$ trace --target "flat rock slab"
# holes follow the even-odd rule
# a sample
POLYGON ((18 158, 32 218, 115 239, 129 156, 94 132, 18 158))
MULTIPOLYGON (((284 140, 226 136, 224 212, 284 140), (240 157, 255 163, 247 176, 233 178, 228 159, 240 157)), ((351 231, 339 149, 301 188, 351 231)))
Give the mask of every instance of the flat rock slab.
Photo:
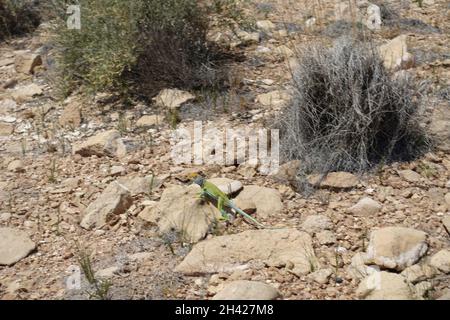
POLYGON ((371 233, 369 245, 367 251, 367 259, 366 264, 375 264, 383 268, 401 271, 417 262, 427 251, 427 234, 421 231, 409 228, 399 227, 387 227, 377 230, 376 230, 371 233))
POLYGON ((220 216, 219 211, 212 205, 199 199, 198 195, 201 190, 199 186, 194 184, 187 186, 180 186, 176 185, 165 189, 158 204, 156 210, 159 212, 153 212, 152 216, 159 214, 161 218, 157 219, 160 232, 166 233, 176 230, 185 242, 194 243, 204 238, 215 222, 220 216))
POLYGON ((375 272, 363 280, 360 284, 357 290, 358 297, 368 300, 410 300, 414 299, 414 295, 410 286, 406 283, 406 279, 402 276, 398 274, 383 271, 381 272, 375 272))
POLYGON ((267 284, 261 282, 253 281, 241 280, 237 280, 239 281, 234 281, 228 284, 218 293, 211 300, 272 300, 276 299, 280 295, 277 289, 267 284))
POLYGON ((133 202, 130 192, 125 186, 115 181, 110 184, 95 201, 94 201, 86 208, 86 212, 80 224, 84 228, 88 230, 96 228, 101 228, 113 222, 117 221, 120 215, 127 211, 133 202))
POLYGON ((346 172, 331 172, 324 177, 321 175, 312 175, 308 176, 308 182, 312 185, 320 186, 320 188, 339 189, 348 189, 356 187, 359 181, 358 177, 350 173, 346 172))
POLYGON ((283 207, 280 194, 277 190, 269 188, 254 185, 245 186, 236 198, 234 202, 236 206, 245 211, 247 209, 256 209, 257 216, 264 218, 280 213, 282 211, 283 207))
POLYGON ((221 236, 203 241, 195 245, 192 250, 180 264, 174 270, 189 275, 206 274, 224 272, 231 272, 248 268, 252 262, 261 262, 269 266, 281 267, 291 263, 294 266, 292 272, 299 274, 308 274, 316 263, 316 259, 312 245, 311 237, 307 233, 299 231, 295 229, 275 229, 271 230, 250 230, 238 234, 221 236))
POLYGON ((10 228, 0 228, 0 265, 5 265, 9 266, 14 264, 27 256, 36 248, 35 244, 24 231, 14 229, 10 228))

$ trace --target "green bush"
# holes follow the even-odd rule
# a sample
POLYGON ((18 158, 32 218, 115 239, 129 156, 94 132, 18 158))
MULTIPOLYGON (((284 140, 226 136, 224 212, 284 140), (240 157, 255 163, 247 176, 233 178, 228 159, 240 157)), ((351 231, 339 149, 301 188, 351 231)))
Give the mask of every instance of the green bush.
POLYGON ((121 94, 137 93, 147 97, 152 96, 162 87, 176 87, 182 89, 188 89, 215 86, 224 79, 218 62, 222 56, 217 48, 207 41, 211 12, 216 12, 216 7, 210 2, 201 2, 194 0, 136 0, 132 1, 114 0, 79 0, 81 11, 81 30, 69 30, 66 26, 65 16, 61 15, 55 31, 55 41, 59 52, 57 60, 65 93, 69 93, 80 85, 94 92, 113 90, 121 94))
POLYGON ((40 23, 40 17, 39 10, 37 9, 39 2, 30 0, 0 0, 0 41, 4 40, 12 36, 21 35, 34 30, 40 23))
POLYGON ((121 89, 125 86, 121 77, 124 72, 132 66, 135 60, 135 52, 138 44, 136 40, 140 1, 104 0, 80 0, 81 22, 81 30, 67 29, 65 14, 61 15, 55 30, 55 43, 58 49, 57 59, 59 71, 62 77, 62 84, 67 87, 67 94, 78 85, 82 84, 92 92, 121 89))

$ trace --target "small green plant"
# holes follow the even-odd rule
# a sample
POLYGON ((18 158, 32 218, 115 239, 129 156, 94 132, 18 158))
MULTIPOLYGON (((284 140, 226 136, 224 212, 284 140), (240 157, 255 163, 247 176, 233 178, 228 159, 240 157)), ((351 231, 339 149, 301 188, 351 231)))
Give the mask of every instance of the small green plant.
POLYGON ((113 283, 109 280, 99 279, 96 278, 91 259, 91 254, 84 249, 82 249, 77 243, 78 249, 78 262, 82 271, 86 278, 89 284, 94 287, 94 291, 87 292, 90 299, 108 300, 110 299, 109 295, 109 291, 113 283))
POLYGON ((436 168, 425 162, 421 162, 418 166, 418 172, 422 175, 427 178, 437 177, 439 174, 436 168))
POLYGON ((179 113, 180 112, 176 109, 170 109, 166 114, 166 119, 168 120, 169 124, 172 129, 176 129, 178 124, 181 120, 179 113))
POLYGON ((128 131, 128 120, 124 114, 125 113, 120 113, 119 116, 118 120, 117 129, 120 133, 121 135, 125 135, 128 131))
POLYGON ((26 140, 23 136, 21 139, 21 148, 22 156, 25 157, 26 155, 27 147, 26 140))
POLYGON ((52 183, 56 183, 57 181, 56 175, 57 169, 56 162, 56 158, 52 158, 50 166, 50 172, 48 178, 49 182, 52 183))
POLYGON ((423 0, 412 0, 417 3, 417 4, 421 9, 423 6, 423 0))

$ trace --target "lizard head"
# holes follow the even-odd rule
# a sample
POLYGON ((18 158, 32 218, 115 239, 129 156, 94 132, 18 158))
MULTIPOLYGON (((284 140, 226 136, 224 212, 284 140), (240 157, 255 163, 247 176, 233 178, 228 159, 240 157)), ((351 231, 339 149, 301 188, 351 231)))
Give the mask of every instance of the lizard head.
POLYGON ((205 182, 205 178, 201 176, 197 176, 199 177, 196 177, 194 181, 192 182, 200 186, 201 187, 203 187, 205 182))

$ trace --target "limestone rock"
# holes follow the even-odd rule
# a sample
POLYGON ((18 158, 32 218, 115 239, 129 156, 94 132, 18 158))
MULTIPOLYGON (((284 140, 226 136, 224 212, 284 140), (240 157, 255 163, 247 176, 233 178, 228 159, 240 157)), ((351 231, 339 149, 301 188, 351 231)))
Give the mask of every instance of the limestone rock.
POLYGON ((311 234, 319 232, 324 230, 328 230, 332 228, 333 224, 331 220, 327 216, 319 215, 311 215, 306 218, 302 225, 302 229, 311 234))
POLYGON ((427 236, 425 232, 420 231, 413 229, 401 227, 386 227, 381 229, 376 230, 371 233, 369 245, 367 249, 367 258, 366 263, 369 264, 373 263, 383 268, 391 269, 401 271, 417 262, 427 251, 427 236))
POLYGON ((431 118, 431 122, 429 126, 429 129, 435 141, 436 148, 445 152, 450 152, 450 114, 448 111, 448 104, 443 105, 439 105, 434 108, 431 118))
POLYGON ((277 107, 285 105, 290 99, 290 95, 285 91, 276 90, 267 93, 258 95, 256 98, 257 102, 259 102, 262 106, 267 107, 277 107))
POLYGON ((10 266, 14 264, 29 255, 36 247, 35 243, 32 241, 26 233, 20 230, 9 228, 0 227, 0 265, 5 265, 10 266))
POLYGON ((73 154, 80 154, 81 156, 88 157, 93 155, 100 156, 113 156, 117 153, 119 143, 120 135, 119 131, 113 129, 106 131, 100 133, 87 139, 86 141, 73 144, 73 154))
POLYGON ((80 126, 81 122, 81 111, 80 104, 76 102, 72 102, 67 105, 64 109, 59 119, 59 122, 62 127, 67 126, 72 128, 76 128, 80 126))
POLYGON ((281 196, 277 190, 258 186, 254 185, 245 186, 233 202, 241 209, 245 211, 247 209, 256 209, 256 212, 259 217, 266 218, 272 215, 276 215, 282 211, 283 207, 281 200, 281 196))
POLYGON ((337 242, 336 235, 331 231, 327 230, 324 230, 317 233, 316 232, 316 237, 320 244, 323 245, 329 245, 333 244, 337 242))
POLYGON ((358 252, 360 253, 357 253, 352 257, 350 266, 348 266, 347 271, 347 272, 352 278, 357 279, 362 279, 374 273, 379 271, 379 268, 376 266, 367 266, 365 263, 366 259, 366 255, 364 253, 358 252))
POLYGON ((133 201, 129 190, 118 182, 112 182, 95 201, 88 206, 85 211, 86 212, 80 224, 85 229, 101 228, 106 225, 111 224, 117 221, 120 215, 127 211, 130 206, 132 205, 133 201))
POLYGON ((362 199, 356 204, 350 208, 349 207, 349 211, 353 214, 357 216, 373 216, 375 215, 381 210, 382 206, 380 203, 368 197, 366 197, 362 199))
POLYGON ((301 163, 299 160, 294 160, 283 164, 279 167, 278 172, 273 175, 273 177, 277 180, 284 182, 292 182, 296 180, 297 173, 300 167, 301 163))
POLYGON ((430 266, 425 264, 423 265, 416 264, 409 267, 408 267, 401 272, 401 275, 405 277, 407 281, 414 284, 423 281, 430 279, 436 275, 436 269, 430 266))
POLYGON ((13 172, 20 173, 25 172, 25 168, 23 163, 22 160, 13 160, 13 161, 9 163, 7 168, 8 170, 13 172))
POLYGON ((333 269, 329 268, 325 269, 321 269, 314 272, 308 275, 307 278, 320 284, 324 284, 328 283, 329 279, 333 273, 333 269))
POLYGON ((42 87, 36 84, 33 83, 28 85, 18 88, 11 93, 12 98, 18 103, 22 103, 30 100, 34 97, 42 94, 43 92, 42 87))
POLYGON ((145 208, 139 213, 138 217, 143 220, 152 224, 155 225, 157 224, 159 220, 161 215, 158 209, 158 202, 154 201, 152 201, 152 202, 145 206, 145 208))
POLYGON ((0 136, 8 136, 12 134, 14 130, 14 125, 9 123, 7 123, 0 121, 0 136))
POLYGON ((264 229, 262 230, 250 230, 237 234, 220 236, 205 240, 195 245, 191 251, 181 263, 176 267, 175 271, 190 275, 226 272, 231 272, 249 268, 252 262, 262 262, 270 266, 283 266, 290 263, 293 267, 292 271, 298 274, 307 274, 312 271, 311 266, 317 263, 311 241, 311 237, 307 234, 294 229, 264 229))
POLYGON ((410 68, 414 66, 414 58, 407 50, 407 46, 406 41, 407 35, 400 35, 389 42, 379 47, 380 54, 384 60, 384 64, 386 68, 391 69, 405 69, 410 68))
POLYGON ((443 222, 444 228, 448 231, 446 232, 450 234, 450 215, 445 216, 442 220, 442 224, 443 222))
POLYGON ((136 122, 136 126, 141 127, 148 127, 162 124, 163 123, 163 119, 161 116, 155 115, 144 115, 136 122))
POLYGON ((169 109, 177 109, 183 104, 187 102, 196 98, 194 95, 188 92, 175 89, 163 89, 153 100, 157 106, 169 109))
POLYGON ((207 180, 214 184, 221 190, 221 191, 230 196, 231 195, 236 193, 241 190, 242 190, 243 186, 241 182, 239 181, 226 178, 213 178, 207 180))
POLYGON ((132 197, 142 194, 148 194, 153 191, 160 187, 163 182, 156 176, 149 175, 145 177, 134 176, 130 176, 119 178, 118 182, 128 189, 132 197))
POLYGON ((242 31, 242 30, 237 32, 237 36, 239 39, 241 43, 241 44, 246 45, 256 44, 260 42, 261 38, 261 37, 259 32, 250 32, 242 31))
POLYGON ((270 33, 276 29, 276 27, 271 21, 267 20, 259 20, 261 21, 257 21, 256 24, 257 28, 261 30, 266 33, 270 33))
POLYGON ((358 183, 358 178, 354 175, 350 173, 344 172, 332 172, 327 175, 322 179, 322 175, 312 175, 308 177, 308 182, 313 185, 321 184, 320 185, 321 188, 342 189, 347 189, 355 187, 358 183))
POLYGON ((231 282, 225 285, 223 289, 212 298, 214 300, 273 300, 280 296, 278 290, 271 286, 267 284, 260 282, 244 280, 239 280, 231 282))
POLYGON ((177 185, 168 188, 164 191, 158 204, 158 209, 160 213, 161 217, 158 224, 161 233, 166 233, 172 230, 178 231, 183 236, 183 241, 187 242, 194 243, 204 238, 214 222, 221 216, 218 210, 210 204, 202 201, 197 197, 201 187, 196 185, 182 186, 177 185))
POLYGON ((408 170, 402 170, 398 172, 399 176, 405 180, 412 183, 419 182, 422 180, 422 176, 418 173, 412 170, 406 169, 408 170))
POLYGON ((36 67, 42 65, 42 59, 40 55, 27 52, 20 52, 16 54, 15 59, 15 68, 18 73, 29 74, 33 74, 36 67))
POLYGON ((448 249, 443 249, 432 256, 430 260, 430 265, 435 268, 442 272, 447 274, 450 273, 450 250, 448 249))
POLYGON ((410 286, 406 282, 404 277, 400 275, 383 271, 381 272, 375 272, 363 280, 360 284, 357 290, 358 297, 368 300, 409 300, 414 299, 414 294, 410 286))

